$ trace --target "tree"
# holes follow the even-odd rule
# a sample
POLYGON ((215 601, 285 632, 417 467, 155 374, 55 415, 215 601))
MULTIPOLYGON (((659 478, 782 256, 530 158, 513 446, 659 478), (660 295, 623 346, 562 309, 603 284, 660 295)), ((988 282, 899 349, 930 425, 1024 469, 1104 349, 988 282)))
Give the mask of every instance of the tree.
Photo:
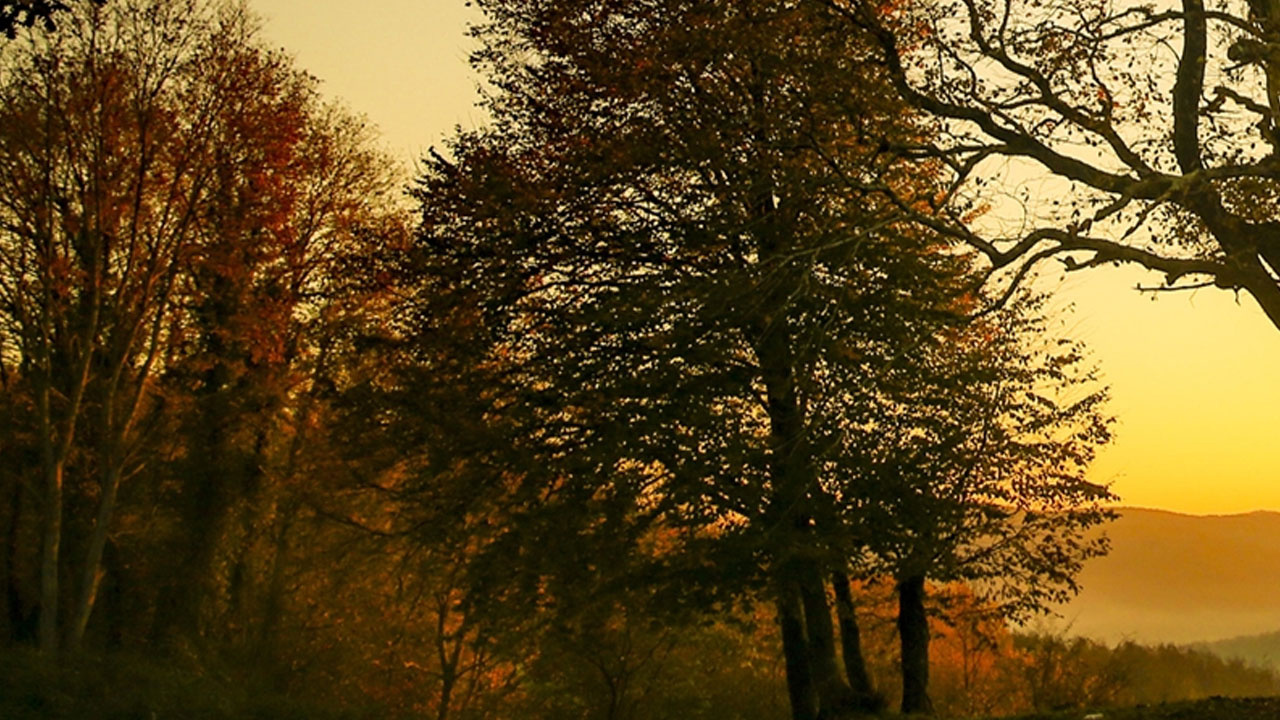
POLYGON ((965 258, 947 251, 931 234, 903 229, 898 211, 858 188, 858 178, 934 191, 928 174, 909 174, 864 139, 889 132, 905 144, 922 131, 886 97, 882 74, 864 62, 866 47, 830 12, 805 3, 483 2, 491 22, 476 32, 487 44, 477 57, 497 92, 488 100, 494 127, 457 137, 445 157, 434 156, 416 192, 423 211, 422 264, 436 309, 420 312, 428 329, 466 312, 496 385, 485 391, 486 416, 505 424, 505 441, 483 455, 514 507, 510 528, 490 546, 508 584, 524 590, 525 608, 548 602, 549 574, 569 588, 629 588, 642 579, 664 584, 668 603, 707 601, 767 586, 777 608, 795 717, 841 714, 860 701, 840 673, 826 576, 855 550, 842 540, 822 474, 830 466, 854 463, 834 439, 859 422, 844 399, 869 390, 886 367, 907 366, 961 317, 959 299, 969 287, 965 258), (656 527, 675 530, 669 550, 650 564, 634 550, 656 527))
POLYGON ((175 573, 163 586, 152 636, 165 641, 202 636, 201 611, 215 591, 218 561, 230 563, 229 583, 245 592, 246 550, 273 507, 293 503, 279 491, 298 482, 316 442, 324 442, 334 385, 350 360, 349 335, 353 325, 375 322, 373 310, 383 289, 362 271, 366 256, 402 245, 406 220, 392 198, 397 166, 374 149, 366 122, 337 106, 323 104, 311 77, 295 69, 286 57, 258 46, 251 33, 230 49, 239 68, 226 110, 216 121, 218 175, 209 183, 200 238, 192 246, 180 281, 185 313, 177 320, 185 334, 167 369, 165 383, 182 389, 184 403, 175 433, 181 440, 169 469, 175 482, 171 495, 180 518, 171 545, 175 573))
MULTIPOLYGON (((183 246, 195 234, 195 209, 210 166, 200 163, 208 139, 200 122, 184 125, 168 110, 181 98, 196 118, 216 111, 217 92, 198 94, 198 47, 175 52, 168 46, 156 56, 134 54, 154 26, 170 27, 178 48, 209 32, 208 22, 188 21, 192 3, 147 8, 124 2, 107 14, 86 8, 66 15, 63 31, 55 40, 32 35, 4 55, 4 172, 0 180, 4 220, 3 317, 18 354, 19 371, 33 398, 45 485, 40 642, 46 653, 57 647, 64 482, 68 464, 89 422, 98 481, 96 518, 90 531, 67 635, 70 645, 78 644, 96 596, 101 558, 120 480, 130 472, 151 405, 146 387, 163 354, 174 297, 174 282, 183 246)), ((217 66, 203 68, 216 80, 217 66)))
POLYGON ((1274 324, 1280 327, 1280 225, 1273 211, 1279 178, 1277 126, 1280 122, 1280 55, 1270 43, 1280 25, 1280 5, 1267 1, 1213 3, 1185 0, 1175 7, 1077 2, 1062 3, 961 1, 904 6, 886 16, 877 5, 856 0, 826 1, 876 38, 883 66, 905 102, 937 119, 944 131, 924 142, 891 146, 891 153, 944 163, 949 193, 929 201, 930 209, 916 216, 924 225, 979 249, 996 269, 1016 266, 1015 283, 1040 261, 1059 255, 1068 271, 1109 264, 1132 263, 1164 275, 1163 291, 1213 286, 1251 294, 1274 324), (1046 174, 1059 183, 1051 197, 1031 198, 1027 227, 983 233, 966 215, 969 202, 982 202, 992 163, 1004 159, 1046 174))
POLYGON ((1112 516, 1101 504, 1114 498, 1105 488, 1087 480, 1084 474, 1097 448, 1109 441, 1109 418, 1101 411, 1105 397, 1077 344, 1051 338, 1046 321, 1037 316, 1038 304, 1025 298, 1004 311, 964 328, 909 377, 888 379, 882 386, 884 404, 870 432, 850 435, 851 442, 864 444, 855 455, 866 459, 842 485, 852 522, 875 528, 864 541, 870 556, 864 572, 895 579, 898 594, 904 712, 929 712, 929 629, 925 602, 927 584, 964 584, 989 615, 1018 622, 1067 600, 1076 590, 1074 579, 1086 559, 1105 553, 1106 539, 1090 532, 1112 516))
MULTIPOLYGON (((40 645, 47 652, 81 644, 97 599, 122 483, 179 456, 204 458, 189 481, 228 487, 266 467, 286 400, 299 398, 296 371, 313 366, 325 333, 350 320, 357 290, 339 270, 394 230, 396 211, 387 201, 390 178, 359 121, 320 105, 312 80, 254 41, 253 21, 243 7, 218 2, 128 0, 101 7, 83 3, 65 11, 57 35, 28 34, 5 49, 0 87, 4 102, 0 136, 0 323, 4 365, 16 368, 14 389, 28 396, 44 481, 40 645), (193 435, 181 452, 160 446, 179 409, 208 433, 237 437, 254 420, 258 457, 228 459, 228 444, 193 435), (66 562, 63 538, 84 560, 66 562)), ((197 517, 218 527, 227 513, 227 502, 196 502, 187 490, 197 517)), ((210 568, 194 561, 169 577, 197 589, 210 568)), ((184 527, 203 549, 218 539, 195 520, 184 527)), ((181 543, 177 557, 193 557, 181 543)))

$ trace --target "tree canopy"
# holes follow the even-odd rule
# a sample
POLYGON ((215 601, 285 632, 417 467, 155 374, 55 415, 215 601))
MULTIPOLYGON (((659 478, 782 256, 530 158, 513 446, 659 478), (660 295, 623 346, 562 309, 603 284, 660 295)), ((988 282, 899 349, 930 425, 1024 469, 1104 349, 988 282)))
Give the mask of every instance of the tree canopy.
MULTIPOLYGON (((796 717, 849 710, 851 686, 839 675, 825 578, 883 529, 867 506, 907 487, 871 474, 886 417, 934 392, 939 413, 959 413, 944 386, 965 382, 939 369, 964 334, 976 355, 997 351, 966 318, 977 279, 945 237, 920 227, 878 191, 881 185, 926 198, 942 191, 927 167, 884 152, 883 138, 910 145, 931 132, 896 103, 863 35, 847 33, 842 14, 807 4, 671 2, 482 2, 491 22, 476 31, 486 44, 476 57, 495 90, 488 102, 493 127, 461 135, 431 163, 416 192, 422 208, 421 267, 431 279, 419 317, 441 326, 464 314, 502 388, 489 393, 489 415, 510 424, 507 459, 487 453, 531 509, 510 520, 509 533, 536 533, 536 546, 567 546, 560 568, 541 566, 528 555, 529 537, 495 541, 503 568, 568 573, 578 588, 585 575, 631 588, 621 558, 657 529, 671 533, 667 551, 638 574, 695 598, 700 587, 715 599, 766 586, 778 606, 796 717), (607 564, 580 549, 589 543, 615 559, 607 564)), ((918 433, 933 440, 939 457, 960 450, 923 430, 923 415, 900 412, 903 439, 918 433)), ((1093 401, 1067 411, 1040 397, 1062 426, 1093 421, 1093 401)), ((990 423, 1043 424, 1025 403, 990 423)), ((1035 371, 1018 375, 1011 355, 991 382, 1035 382, 1035 371)), ((1073 469, 1068 505, 1095 497, 1073 469)), ((1080 526, 1040 538, 1068 547, 1080 526)), ((994 467, 1018 454, 1010 444, 983 461, 994 467)), ((1083 448, 1106 440, 1095 426, 1077 437, 1083 448)), ((530 579, 523 586, 541 593, 548 581, 530 579)), ((961 425, 947 429, 957 438, 976 428, 961 425)), ((1048 453, 1024 466, 1053 463, 1048 453)))

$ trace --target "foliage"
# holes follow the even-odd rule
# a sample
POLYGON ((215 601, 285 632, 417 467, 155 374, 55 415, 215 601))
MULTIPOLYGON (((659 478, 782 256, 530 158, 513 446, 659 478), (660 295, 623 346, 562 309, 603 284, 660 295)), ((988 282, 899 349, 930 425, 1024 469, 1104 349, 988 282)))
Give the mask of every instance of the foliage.
POLYGON ((373 150, 363 121, 321 101, 313 80, 255 41, 254 19, 233 4, 126 0, 98 9, 80 5, 67 11, 57 36, 28 35, 6 49, 0 87, 6 100, 0 142, 3 227, 0 231, 0 350, 6 405, 19 411, 7 442, 42 484, 7 484, 6 603, 14 633, 38 607, 42 648, 80 644, 102 596, 112 603, 91 642, 102 644, 209 637, 268 646, 278 621, 308 473, 337 467, 320 446, 326 415, 322 396, 346 371, 340 360, 381 289, 361 267, 372 246, 396 245, 404 220, 390 196, 394 168, 373 150))
POLYGON ((1192 646, 1193 649, 1206 651, 1227 659, 1240 659, 1253 666, 1277 668, 1280 662, 1280 631, 1256 635, 1240 636, 1210 642, 1198 643, 1192 646))
POLYGON ((474 367, 489 368, 479 412, 497 440, 465 464, 502 481, 503 523, 473 560, 473 598, 573 614, 585 587, 596 593, 649 593, 663 611, 705 608, 771 586, 787 643, 809 643, 811 652, 786 655, 797 704, 805 702, 808 654, 824 708, 849 706, 835 660, 825 576, 854 557, 871 556, 868 572, 990 581, 992 595, 1009 614, 1029 613, 1066 591, 1081 561, 1102 548, 1080 540, 1084 530, 1105 518, 1097 504, 1106 492, 1082 479, 1094 447, 1109 439, 1096 392, 1075 348, 1028 349, 1029 338, 1042 330, 1022 304, 987 323, 968 323, 973 281, 966 258, 932 232, 912 228, 881 188, 927 196, 945 191, 931 172, 904 173, 908 165, 869 138, 911 145, 929 134, 882 91, 888 78, 869 62, 864 37, 843 32, 840 13, 803 3, 553 2, 484 2, 490 22, 475 32, 485 44, 475 59, 496 90, 488 101, 493 127, 457 136, 445 156, 434 155, 415 192, 422 210, 418 336, 436 339, 463 316, 474 367), (657 556, 638 549, 657 533, 668 545, 657 556))
MULTIPOLYGON (((941 708, 1009 710, 1020 657, 991 606, 1019 616, 1058 596, 1095 545, 1077 543, 1102 493, 1080 474, 1107 426, 1079 348, 1047 339, 1046 326, 1022 303, 978 322, 971 259, 885 194, 943 194, 945 164, 918 166, 893 151, 933 136, 891 93, 865 36, 850 34, 840 13, 809 2, 486 0, 478 63, 492 82, 492 127, 460 135, 426 161, 414 194, 421 225, 413 237, 393 193, 397 176, 360 119, 321 100, 315 81, 255 38, 256 22, 241 5, 193 0, 118 0, 64 10, 57 34, 24 33, 0 59, 0 410, 14 420, 0 428, 0 552, 6 644, 31 644, 38 619, 44 652, 21 702, 47 713, 83 714, 83 698, 130 685, 99 709, 106 713, 301 714, 286 696, 337 709, 375 703, 380 716, 719 718, 845 713, 857 704, 837 658, 829 590, 840 573, 972 582, 933 608, 941 708), (81 646, 110 663, 99 668, 55 649, 81 646), (117 652, 160 655, 162 668, 117 652)), ((869 651, 884 688, 903 680, 881 622, 869 651)), ((843 634, 871 616, 842 604, 836 613, 843 634)))
MULTIPOLYGON (((639 538, 649 522, 680 529, 700 574, 718 573, 710 588, 752 587, 771 531, 813 510, 781 508, 812 492, 812 447, 820 443, 834 386, 849 387, 904 352, 896 337, 926 334, 952 317, 944 303, 957 289, 947 273, 959 261, 931 250, 927 237, 899 235, 882 209, 849 191, 842 175, 856 172, 900 179, 860 142, 857 125, 836 120, 852 106, 866 107, 860 122, 878 122, 891 110, 877 107, 856 45, 822 13, 765 3, 633 3, 594 10, 565 3, 486 3, 493 22, 479 32, 490 44, 478 57, 500 93, 489 102, 495 128, 457 137, 448 159, 437 157, 420 184, 425 260, 453 307, 475 306, 504 389, 497 392, 525 462, 515 475, 546 508, 536 488, 549 488, 576 516, 563 519, 597 540, 639 538), (850 98, 848 88, 867 88, 865 97, 850 98)), ((681 584, 692 589, 698 575, 678 574, 681 584)))
POLYGON ((1090 530, 1113 516, 1103 504, 1115 497, 1084 476, 1096 450, 1110 440, 1110 417, 1103 411, 1106 395, 1080 344, 1055 337, 1035 298, 1022 298, 1013 306, 955 334, 925 367, 888 380, 885 401, 868 432, 849 435, 863 461, 843 484, 850 501, 848 521, 872 529, 864 540, 872 575, 883 573, 902 578, 921 573, 934 583, 962 582, 978 594, 990 611, 1018 621, 1066 600, 1077 591, 1074 579, 1086 559, 1105 553, 1106 540, 1090 530))
MULTIPOLYGON (((4 0, 0 5, 0 32, 10 39, 15 38, 20 27, 31 28, 41 24, 47 32, 57 29, 54 17, 57 13, 70 9, 66 4, 57 0, 4 0)), ((97 4, 102 4, 107 0, 90 0, 97 4)))
POLYGON ((1258 697, 1280 694, 1280 679, 1273 670, 1247 665, 1244 661, 1224 659, 1202 650, 1165 645, 1151 647, 1125 641, 1113 647, 1092 640, 1047 634, 1016 636, 1014 647, 1024 656, 1026 685, 1033 708, 1039 710, 1056 710, 1070 708, 1129 706, 1222 696, 1229 697, 1258 697))

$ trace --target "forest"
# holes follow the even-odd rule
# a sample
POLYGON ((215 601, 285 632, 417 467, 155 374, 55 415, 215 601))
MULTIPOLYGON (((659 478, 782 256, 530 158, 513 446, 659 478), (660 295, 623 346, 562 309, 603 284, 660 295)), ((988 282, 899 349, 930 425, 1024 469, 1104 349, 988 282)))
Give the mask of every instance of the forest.
POLYGON ((0 5, 0 262, 0 712, 0 717, 597 718, 848 718, 893 713, 972 717, 1210 697, 1280 695, 1276 673, 1194 649, 1105 644, 1037 628, 1036 621, 1075 593, 1082 564, 1105 553, 1113 493, 1086 473, 1114 426, 1098 370, 1034 281, 1036 265, 1055 258, 1070 272, 1127 261, 1165 274, 1164 291, 1205 285, 1249 293, 1273 318, 1278 84, 1251 98, 1272 66, 1280 10, 1261 0, 1242 7, 1116 8, 1095 2, 864 2, 860 0, 476 0, 486 20, 472 29, 488 122, 430 151, 411 173, 378 148, 376 130, 262 37, 250 7, 231 0, 71 0, 0 5), (1073 186, 1016 236, 984 232, 983 163, 996 156, 1038 163, 1073 186), (1139 38, 1187 43, 1169 76, 1120 62, 1139 38), (1221 48, 1233 67, 1206 70, 1206 48, 1221 48), (1244 127, 1266 147, 1231 140, 1244 127))

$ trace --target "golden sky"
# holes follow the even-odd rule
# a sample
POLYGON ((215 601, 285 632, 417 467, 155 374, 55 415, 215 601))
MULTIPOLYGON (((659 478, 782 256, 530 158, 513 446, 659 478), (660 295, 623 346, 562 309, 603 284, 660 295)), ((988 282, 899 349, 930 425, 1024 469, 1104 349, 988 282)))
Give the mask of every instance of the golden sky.
MULTIPOLYGON (((1125 504, 1200 514, 1234 513, 1258 509, 1280 510, 1280 335, 1248 297, 1210 289, 1150 298, 1132 290, 1135 283, 1160 284, 1137 269, 1094 270, 1066 277, 1057 290, 1055 303, 1071 336, 1085 341, 1092 349, 1112 394, 1111 412, 1118 417, 1116 441, 1102 453, 1092 472, 1095 480, 1109 483, 1125 504)), ((378 0, 369 4, 343 0, 249 0, 264 19, 265 39, 290 51, 301 67, 322 79, 325 95, 339 98, 381 128, 387 149, 411 164, 459 124, 468 127, 483 122, 483 113, 474 108, 476 80, 465 62, 471 44, 464 28, 480 16, 462 0, 378 0)))

